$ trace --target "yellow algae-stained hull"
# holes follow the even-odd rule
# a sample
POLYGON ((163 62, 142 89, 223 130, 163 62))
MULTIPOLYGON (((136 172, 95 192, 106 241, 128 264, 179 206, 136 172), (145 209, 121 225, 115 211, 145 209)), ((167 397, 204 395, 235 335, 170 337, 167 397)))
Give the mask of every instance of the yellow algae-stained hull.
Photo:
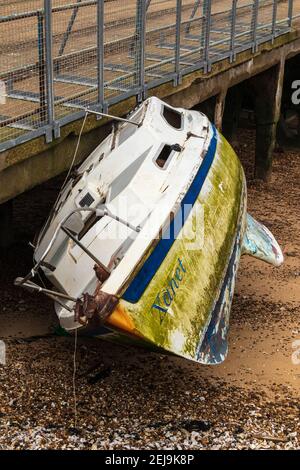
MULTIPOLYGON (((147 286, 138 299, 129 301, 134 294, 125 292, 121 299, 117 308, 107 320, 107 326, 117 331, 110 339, 116 340, 121 339, 118 333, 124 333, 133 339, 142 340, 169 352, 190 359, 206 363, 214 363, 221 362, 226 354, 227 342, 225 348, 222 342, 226 341, 229 315, 237 264, 240 256, 241 246, 246 223, 246 200, 245 179, 242 167, 233 149, 220 134, 216 132, 215 137, 217 141, 214 149, 209 149, 213 153, 211 163, 197 197, 181 231, 172 244, 147 286), (218 352, 212 357, 209 342, 216 343, 216 339, 223 352, 218 358, 218 352), (202 231, 201 243, 193 243, 189 234, 202 231), (203 212, 203 217, 198 216, 203 212)), ((141 280, 145 273, 137 273, 141 280)))

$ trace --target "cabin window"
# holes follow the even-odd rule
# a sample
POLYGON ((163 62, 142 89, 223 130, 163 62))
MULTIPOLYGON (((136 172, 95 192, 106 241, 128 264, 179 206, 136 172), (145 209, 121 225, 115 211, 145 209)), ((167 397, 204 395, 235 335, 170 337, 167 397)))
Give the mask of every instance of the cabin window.
POLYGON ((166 106, 163 106, 163 116, 164 118, 170 126, 178 130, 182 128, 182 114, 179 112, 166 106))
POLYGON ((165 168, 168 160, 173 150, 171 146, 169 145, 164 145, 161 150, 155 161, 158 166, 163 169, 165 168))

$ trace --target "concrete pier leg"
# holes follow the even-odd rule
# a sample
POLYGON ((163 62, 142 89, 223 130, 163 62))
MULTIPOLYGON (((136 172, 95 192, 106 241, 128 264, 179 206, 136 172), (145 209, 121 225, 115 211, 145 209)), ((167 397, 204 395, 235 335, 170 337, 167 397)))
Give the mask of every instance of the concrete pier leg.
POLYGON ((225 138, 231 143, 236 143, 237 139, 237 133, 242 106, 243 92, 241 84, 235 86, 228 89, 226 97, 226 101, 223 116, 222 131, 225 138))
POLYGON ((277 126, 280 116, 284 71, 284 59, 279 64, 252 78, 251 85, 254 94, 256 121, 256 139, 255 162, 255 177, 269 182, 271 178, 273 153, 276 142, 276 134, 277 126))
POLYGON ((13 226, 13 204, 12 200, 0 205, 0 249, 6 248, 10 246, 13 242, 14 235, 13 226))

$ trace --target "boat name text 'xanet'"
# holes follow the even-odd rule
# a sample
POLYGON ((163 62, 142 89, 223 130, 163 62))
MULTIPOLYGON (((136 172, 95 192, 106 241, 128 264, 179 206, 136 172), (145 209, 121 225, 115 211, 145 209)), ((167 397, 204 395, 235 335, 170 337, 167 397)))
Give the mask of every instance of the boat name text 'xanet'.
POLYGON ((179 286, 182 281, 186 271, 185 267, 183 265, 183 261, 178 257, 178 265, 172 278, 168 281, 168 286, 158 293, 157 297, 152 305, 151 310, 155 309, 163 313, 168 313, 168 309, 171 305, 176 295, 176 292, 179 286))

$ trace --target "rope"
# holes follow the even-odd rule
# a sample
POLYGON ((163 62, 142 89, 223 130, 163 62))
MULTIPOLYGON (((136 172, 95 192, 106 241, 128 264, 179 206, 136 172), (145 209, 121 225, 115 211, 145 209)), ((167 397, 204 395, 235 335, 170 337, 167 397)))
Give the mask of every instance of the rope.
POLYGON ((77 155, 82 135, 83 131, 86 121, 88 113, 86 111, 83 121, 78 137, 73 157, 67 174, 64 180, 57 197, 53 206, 53 207, 57 207, 56 206, 64 188, 68 180, 75 162, 76 160, 77 155))
POLYGON ((74 414, 74 429, 77 429, 77 404, 76 385, 76 363, 77 343, 77 329, 76 327, 74 338, 74 345, 73 364, 73 394, 74 414))
POLYGON ((56 201, 57 202, 65 185, 68 180, 75 162, 76 160, 77 155, 81 139, 83 131, 86 121, 88 113, 86 111, 83 121, 79 134, 76 145, 72 161, 65 179, 60 190, 58 197, 56 201))

